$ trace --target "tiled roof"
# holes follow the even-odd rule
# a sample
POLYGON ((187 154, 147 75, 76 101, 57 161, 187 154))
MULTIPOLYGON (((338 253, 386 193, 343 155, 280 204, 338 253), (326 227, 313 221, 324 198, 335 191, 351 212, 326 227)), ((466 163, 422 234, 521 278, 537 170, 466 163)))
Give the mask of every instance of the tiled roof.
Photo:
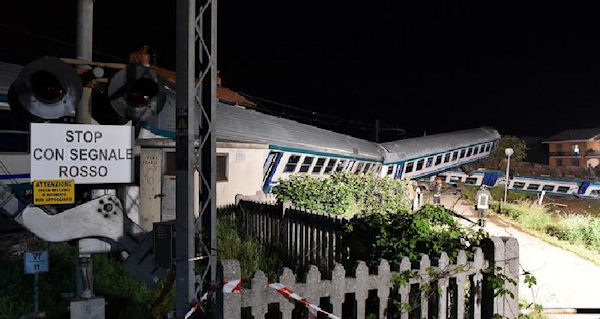
POLYGON ((551 142, 566 141, 578 141, 599 139, 600 132, 600 128, 589 128, 587 129, 573 129, 565 130, 561 132, 550 137, 543 141, 545 143, 551 142))

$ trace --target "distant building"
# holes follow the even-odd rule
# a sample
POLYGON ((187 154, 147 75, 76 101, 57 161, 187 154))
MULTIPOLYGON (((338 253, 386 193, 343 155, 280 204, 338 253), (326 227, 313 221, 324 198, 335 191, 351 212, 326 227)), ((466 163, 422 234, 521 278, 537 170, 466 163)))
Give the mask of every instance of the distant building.
POLYGON ((549 145, 549 166, 553 168, 570 166, 581 167, 597 167, 600 163, 600 128, 592 129, 576 129, 566 130, 548 138, 542 142, 549 145))

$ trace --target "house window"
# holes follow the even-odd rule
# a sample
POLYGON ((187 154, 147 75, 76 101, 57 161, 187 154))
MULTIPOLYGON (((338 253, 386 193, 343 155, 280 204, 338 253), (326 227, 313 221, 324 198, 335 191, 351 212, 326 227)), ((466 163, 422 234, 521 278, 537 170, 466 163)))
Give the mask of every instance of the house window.
POLYGON ((287 163, 284 169, 284 173, 289 173, 294 172, 297 165, 300 159, 300 156, 298 155, 291 155, 289 158, 287 163))
POLYGON ((460 150, 460 154, 459 158, 461 159, 465 157, 466 150, 465 149, 461 149, 463 150, 460 150))
POLYGON ((306 156, 300 167, 299 172, 300 173, 304 173, 308 172, 309 169, 312 163, 313 163, 314 157, 308 156, 306 156))
POLYGON ((452 155, 452 161, 456 161, 458 157, 458 151, 454 151, 452 155))
POLYGON ((526 185, 525 184, 524 182, 514 182, 513 185, 512 189, 524 189, 522 188, 526 185))
POLYGON ((556 166, 563 166, 563 164, 562 159, 558 158, 557 160, 556 158, 556 166))
POLYGON ((579 166, 579 159, 571 159, 571 165, 574 166, 579 166))
POLYGON ((554 191, 555 186, 553 185, 544 185, 542 189, 543 191, 547 191, 550 192, 554 191))
POLYGON ((436 166, 441 164, 442 160, 442 155, 438 155, 436 158, 435 163, 436 166))
POLYGON ((451 153, 446 153, 444 156, 444 163, 446 163, 450 161, 451 153))
POLYGON ((386 175, 390 175, 393 174, 394 169, 394 165, 389 165, 387 171, 386 175))
POLYGON ((216 161, 216 180, 217 182, 222 181, 228 181, 228 154, 224 153, 226 154, 217 154, 216 161))
POLYGON ((536 190, 537 192, 538 188, 539 190, 540 184, 529 184, 527 188, 527 190, 536 190))
POLYGON ((318 158, 312 170, 312 174, 320 174, 321 171, 325 163, 326 158, 318 158))
POLYGON ((566 186, 559 186, 557 190, 557 192, 562 193, 567 193, 569 191, 570 187, 566 186))
POLYGON ((329 161, 328 161, 324 171, 323 174, 330 174, 337 160, 332 158, 330 158, 329 161))
POLYGON ((416 167, 416 171, 420 171, 423 167, 424 161, 424 159, 421 159, 417 161, 416 167))
POLYGON ((558 152, 562 152, 563 148, 562 149, 562 144, 555 144, 556 146, 556 151, 558 152))

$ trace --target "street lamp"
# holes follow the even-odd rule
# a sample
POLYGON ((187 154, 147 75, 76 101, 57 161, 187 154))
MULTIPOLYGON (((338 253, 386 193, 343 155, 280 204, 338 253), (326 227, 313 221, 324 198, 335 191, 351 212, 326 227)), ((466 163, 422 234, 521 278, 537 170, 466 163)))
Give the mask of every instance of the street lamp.
POLYGON ((509 173, 510 161, 510 157, 513 155, 514 151, 512 148, 506 148, 505 150, 505 154, 507 157, 506 175, 505 190, 504 195, 504 199, 503 203, 506 204, 507 198, 507 193, 509 182, 509 173))

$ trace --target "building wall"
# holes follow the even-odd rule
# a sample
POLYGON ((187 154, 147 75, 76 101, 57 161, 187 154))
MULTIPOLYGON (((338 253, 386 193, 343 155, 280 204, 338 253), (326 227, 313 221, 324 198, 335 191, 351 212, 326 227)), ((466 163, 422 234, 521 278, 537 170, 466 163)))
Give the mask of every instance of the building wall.
POLYGON ((266 148, 217 148, 217 155, 227 154, 227 181, 221 181, 217 180, 216 184, 217 194, 217 207, 235 203, 235 197, 237 194, 250 195, 255 195, 257 191, 262 191, 263 165, 265 160, 270 150, 266 148))
POLYGON ((589 164, 594 167, 600 164, 600 141, 583 141, 579 142, 557 142, 549 143, 549 150, 550 154, 549 163, 549 167, 560 167, 571 166, 588 167, 589 164), (575 145, 578 145, 579 151, 579 156, 571 155, 575 145), (589 150, 595 151, 599 154, 585 154, 589 150), (558 152, 562 152, 565 154, 561 156, 551 154, 558 152))

